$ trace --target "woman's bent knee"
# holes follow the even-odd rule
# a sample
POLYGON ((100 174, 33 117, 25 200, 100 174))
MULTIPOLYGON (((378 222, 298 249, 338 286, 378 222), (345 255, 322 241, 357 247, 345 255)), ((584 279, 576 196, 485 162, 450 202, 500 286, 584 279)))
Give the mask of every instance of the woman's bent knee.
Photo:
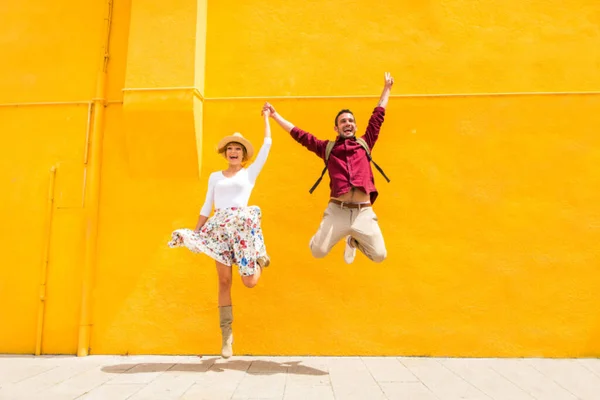
POLYGON ((244 280, 243 283, 247 288, 254 288, 256 286, 258 282, 256 281, 250 281, 244 280))
POLYGON ((242 279, 242 283, 248 288, 253 288, 257 285, 258 281, 258 277, 256 275, 253 275, 249 276, 243 276, 242 279))

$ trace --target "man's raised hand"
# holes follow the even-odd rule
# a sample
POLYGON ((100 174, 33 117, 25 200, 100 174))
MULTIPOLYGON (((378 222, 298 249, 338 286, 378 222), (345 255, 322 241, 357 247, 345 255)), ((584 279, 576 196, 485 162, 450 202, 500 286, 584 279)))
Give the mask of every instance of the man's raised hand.
POLYGON ((389 89, 393 86, 394 82, 394 79, 389 72, 385 72, 385 82, 384 87, 389 89))

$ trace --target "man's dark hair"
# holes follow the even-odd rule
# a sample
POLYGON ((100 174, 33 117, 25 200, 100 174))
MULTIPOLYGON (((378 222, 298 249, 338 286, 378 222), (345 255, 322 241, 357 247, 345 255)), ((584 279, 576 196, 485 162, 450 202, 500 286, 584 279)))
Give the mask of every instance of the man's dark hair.
POLYGON ((347 109, 341 109, 343 110, 339 111, 335 118, 335 124, 336 128, 338 124, 338 119, 340 115, 346 113, 350 113, 354 118, 354 116, 351 110, 347 109))

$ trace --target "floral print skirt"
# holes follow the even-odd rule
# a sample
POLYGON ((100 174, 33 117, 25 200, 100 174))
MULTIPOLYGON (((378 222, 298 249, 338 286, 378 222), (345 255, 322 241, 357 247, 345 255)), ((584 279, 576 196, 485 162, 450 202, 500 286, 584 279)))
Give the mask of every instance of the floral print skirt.
POLYGON ((266 255, 266 248, 261 228, 261 209, 255 205, 247 207, 237 207, 225 208, 216 210, 214 215, 210 217, 198 233, 188 229, 178 229, 172 232, 171 240, 168 244, 171 248, 184 247, 195 253, 202 253, 227 266, 237 265, 241 276, 253 276, 258 266, 257 259, 266 255))

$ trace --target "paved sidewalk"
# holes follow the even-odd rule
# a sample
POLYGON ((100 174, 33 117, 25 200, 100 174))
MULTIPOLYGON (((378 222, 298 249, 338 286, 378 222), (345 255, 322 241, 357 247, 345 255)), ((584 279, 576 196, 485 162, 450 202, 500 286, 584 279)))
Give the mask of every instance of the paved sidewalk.
POLYGON ((387 357, 234 357, 227 361, 217 357, 166 356, 93 356, 81 358, 69 356, 45 356, 41 357, 0 355, 0 399, 107 399, 111 400, 128 399, 206 399, 210 400, 229 399, 337 399, 417 399, 422 400, 485 399, 519 400, 523 399, 574 400, 600 400, 600 359, 468 359, 387 357))

